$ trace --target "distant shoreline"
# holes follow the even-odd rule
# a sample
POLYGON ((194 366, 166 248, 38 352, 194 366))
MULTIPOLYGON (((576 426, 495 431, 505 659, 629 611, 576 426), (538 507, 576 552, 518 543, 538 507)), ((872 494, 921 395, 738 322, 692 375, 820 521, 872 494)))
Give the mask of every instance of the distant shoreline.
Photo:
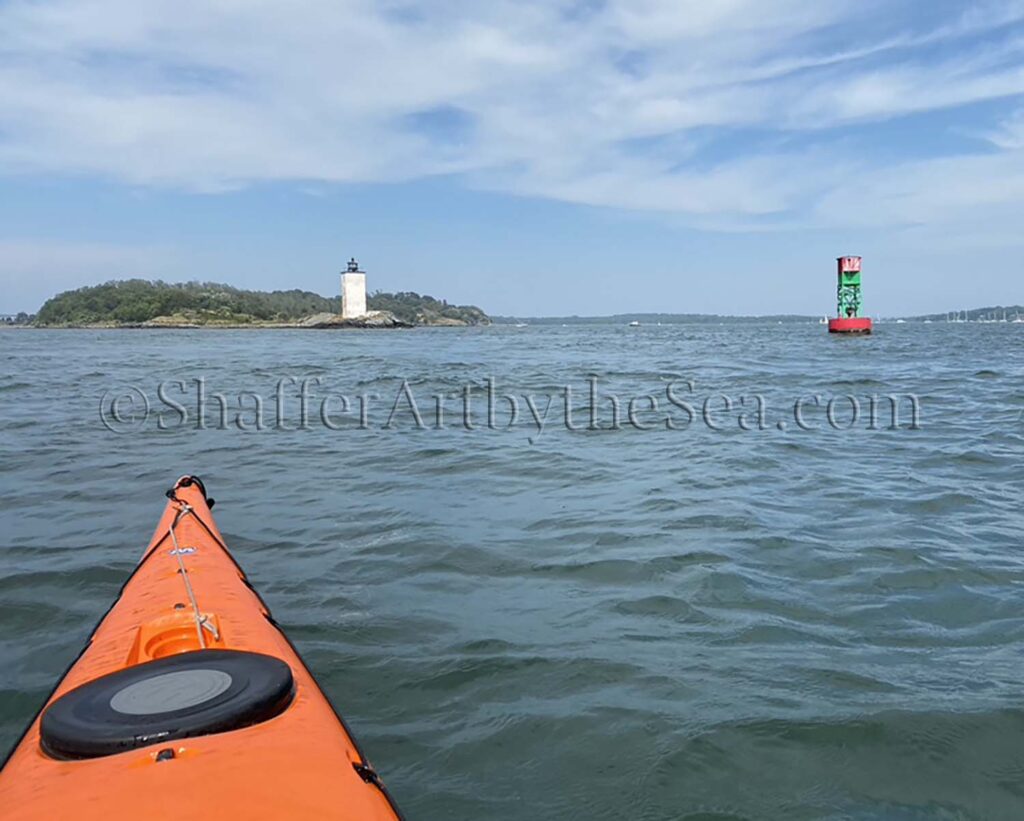
MULTIPOLYGON (((755 322, 810 323, 820 322, 823 316, 832 315, 830 310, 816 315, 785 314, 763 315, 724 315, 700 313, 627 313, 599 316, 565 316, 523 317, 504 315, 491 316, 492 323, 503 325, 591 325, 640 323, 641 325, 694 324, 747 324, 755 322)), ((950 319, 950 324, 956 324, 952 319, 955 313, 970 322, 989 322, 1002 321, 1013 322, 1017 316, 1024 317, 1024 306, 1016 305, 976 308, 943 314, 899 315, 879 315, 872 311, 865 313, 882 322, 920 322, 943 323, 950 319)))
MULTIPOLYGON (((0 327, 9 329, 126 330, 166 329, 173 330, 216 329, 230 330, 259 329, 278 330, 282 329, 345 330, 428 327, 547 326, 625 325, 708 325, 766 323, 779 324, 820 324, 823 315, 734 315, 643 313, 596 316, 562 316, 528 317, 502 316, 485 317, 484 321, 473 322, 447 317, 438 317, 412 322, 395 317, 391 312, 370 312, 378 317, 377 321, 362 321, 362 318, 342 320, 339 315, 322 313, 287 321, 254 320, 247 322, 216 321, 188 322, 176 317, 157 318, 141 322, 54 323, 18 322, 0 322, 0 327), (391 317, 382 323, 378 318, 386 314, 391 317)), ((930 314, 911 316, 876 316, 876 321, 887 323, 931 323, 944 324, 1021 322, 1024 317, 1024 306, 1013 305, 971 309, 947 314, 930 314)))

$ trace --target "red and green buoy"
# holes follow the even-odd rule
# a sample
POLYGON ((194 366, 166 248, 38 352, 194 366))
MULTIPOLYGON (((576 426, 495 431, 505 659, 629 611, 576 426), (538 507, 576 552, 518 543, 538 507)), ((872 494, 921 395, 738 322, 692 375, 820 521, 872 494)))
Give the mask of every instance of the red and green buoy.
POLYGON ((870 334, 872 330, 872 321, 870 317, 861 315, 862 296, 861 291, 861 268, 862 258, 858 256, 842 256, 837 258, 837 316, 828 320, 828 329, 830 333, 856 334, 870 334))

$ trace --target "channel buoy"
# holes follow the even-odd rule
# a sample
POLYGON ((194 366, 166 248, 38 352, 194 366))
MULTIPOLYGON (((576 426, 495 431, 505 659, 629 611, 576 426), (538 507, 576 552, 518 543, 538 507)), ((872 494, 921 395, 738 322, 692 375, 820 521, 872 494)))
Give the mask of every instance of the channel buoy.
POLYGON ((837 316, 828 320, 828 331, 832 333, 855 334, 870 334, 872 330, 872 319, 861 315, 862 296, 861 291, 861 276, 862 258, 858 256, 842 256, 837 258, 837 316))

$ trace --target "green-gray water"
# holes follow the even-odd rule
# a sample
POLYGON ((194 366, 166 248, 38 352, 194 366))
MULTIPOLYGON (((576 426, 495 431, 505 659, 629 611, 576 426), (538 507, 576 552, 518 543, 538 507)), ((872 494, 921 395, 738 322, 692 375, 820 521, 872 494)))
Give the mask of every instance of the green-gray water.
MULTIPOLYGON (((181 331, 3 331, 0 573, 0 749, 10 748, 112 599, 151 535, 170 483, 183 472, 205 478, 229 545, 412 819, 1017 819, 1024 815, 1024 515, 1024 325, 881 325, 870 339, 834 339, 816 325, 436 329, 403 332, 181 331), (908 404, 893 431, 885 404, 875 431, 863 416, 850 431, 829 430, 823 410, 805 399, 807 432, 796 427, 791 407, 798 396, 861 397, 895 392, 919 397, 920 426, 911 430, 908 404), (151 399, 151 415, 137 428, 113 434, 100 421, 101 395, 134 385, 151 399), (311 388, 307 430, 274 429, 277 382, 285 376, 322 379, 311 388), (233 400, 243 390, 264 398, 264 431, 217 430, 217 391, 233 400), (517 394, 521 418, 512 430, 488 428, 485 394, 491 376, 498 394, 517 394), (198 430, 157 399, 160 382, 190 412, 197 379, 205 379, 208 429, 198 430), (767 429, 740 430, 722 397, 764 394, 767 429), (611 401, 601 401, 598 430, 588 430, 587 393, 589 377, 622 401, 623 429, 610 431, 611 401), (445 429, 437 430, 434 393, 456 395, 469 385, 473 396, 472 430, 465 429, 460 399, 445 399, 445 429), (523 395, 555 397, 539 433, 523 395), (403 379, 423 418, 420 430, 405 398, 384 430, 403 379), (317 416, 327 392, 347 394, 349 414, 335 397, 329 428, 317 416), (658 411, 637 400, 638 429, 625 420, 630 397, 657 397, 658 411), (668 386, 696 408, 696 421, 665 399, 668 386), (573 431, 564 425, 562 389, 573 387, 573 431), (375 393, 362 427, 355 397, 375 393), (711 431, 699 416, 708 397, 714 425, 711 431)), ((287 383, 284 425, 301 426, 297 386, 287 383)), ((508 402, 496 402, 494 428, 508 422, 508 402)), ((849 402, 836 399, 837 423, 849 421, 849 402)))

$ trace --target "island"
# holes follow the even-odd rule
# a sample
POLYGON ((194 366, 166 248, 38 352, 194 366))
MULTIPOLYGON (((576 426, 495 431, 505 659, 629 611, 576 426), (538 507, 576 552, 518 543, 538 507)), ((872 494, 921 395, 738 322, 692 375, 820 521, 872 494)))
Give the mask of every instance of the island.
POLYGON ((340 297, 329 297, 298 289, 267 292, 240 289, 225 284, 205 282, 172 283, 136 279, 110 282, 63 292, 46 301, 35 316, 32 324, 36 327, 57 328, 89 327, 96 328, 184 328, 207 327, 232 328, 272 327, 281 328, 405 328, 421 326, 470 326, 489 325, 491 321, 487 314, 476 306, 453 304, 413 292, 385 293, 379 291, 366 295, 366 313, 357 317, 342 317, 340 297))

